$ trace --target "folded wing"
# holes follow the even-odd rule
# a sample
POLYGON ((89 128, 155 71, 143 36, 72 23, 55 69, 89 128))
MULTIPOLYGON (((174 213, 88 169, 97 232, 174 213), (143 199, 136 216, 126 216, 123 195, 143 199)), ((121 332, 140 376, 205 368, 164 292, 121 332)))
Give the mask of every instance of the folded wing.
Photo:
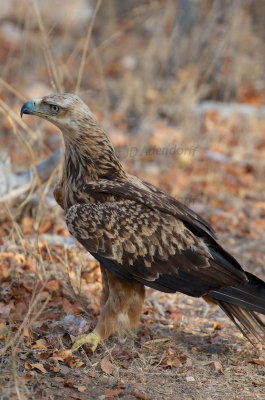
POLYGON ((128 280, 134 279, 156 289, 167 292, 174 292, 179 291, 194 296, 201 296, 212 290, 227 286, 236 285, 246 280, 244 272, 239 269, 227 260, 214 249, 210 248, 202 237, 198 237, 184 225, 182 221, 171 215, 150 208, 133 200, 124 200, 124 201, 93 204, 86 204, 74 205, 68 210, 66 218, 68 228, 71 234, 109 270, 116 275, 128 280))

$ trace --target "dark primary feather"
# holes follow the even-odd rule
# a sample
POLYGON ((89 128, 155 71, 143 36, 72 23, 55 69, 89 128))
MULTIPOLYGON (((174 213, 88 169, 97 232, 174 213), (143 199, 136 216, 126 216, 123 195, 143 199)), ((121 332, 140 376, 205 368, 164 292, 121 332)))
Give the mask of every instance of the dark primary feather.
POLYGON ((212 291, 211 295, 214 299, 228 302, 232 304, 239 305, 248 309, 254 311, 265 314, 265 286, 263 281, 252 274, 246 272, 248 280, 245 284, 243 284, 238 287, 227 287, 222 289, 222 291, 212 291))

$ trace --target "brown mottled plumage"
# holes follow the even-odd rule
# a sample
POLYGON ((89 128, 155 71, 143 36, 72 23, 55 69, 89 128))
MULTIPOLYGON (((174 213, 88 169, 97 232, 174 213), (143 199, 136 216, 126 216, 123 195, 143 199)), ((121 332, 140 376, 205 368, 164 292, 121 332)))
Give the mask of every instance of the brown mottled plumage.
POLYGON ((219 305, 246 337, 250 332, 262 342, 265 335, 264 325, 253 311, 265 314, 265 283, 251 274, 243 270, 236 260, 223 249, 216 241, 213 230, 205 220, 172 197, 152 185, 126 173, 116 155, 106 135, 98 126, 92 113, 79 97, 71 94, 56 94, 25 103, 20 113, 34 114, 47 119, 61 129, 65 143, 65 163, 61 182, 55 187, 54 194, 57 202, 66 211, 66 222, 70 232, 101 264, 103 288, 101 302, 101 312, 98 323, 93 333, 81 336, 74 345, 73 350, 85 343, 89 343, 93 351, 101 339, 107 338, 111 333, 131 330, 138 324, 144 296, 144 285, 166 292, 181 292, 195 297, 205 296, 219 305))

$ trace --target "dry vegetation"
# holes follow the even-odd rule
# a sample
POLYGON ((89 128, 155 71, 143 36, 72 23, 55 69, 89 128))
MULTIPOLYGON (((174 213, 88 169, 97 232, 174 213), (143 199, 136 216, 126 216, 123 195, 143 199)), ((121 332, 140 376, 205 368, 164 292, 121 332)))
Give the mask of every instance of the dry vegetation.
MULTIPOLYGON (((54 126, 28 116, 21 121, 19 115, 20 107, 25 100, 58 91, 77 92, 89 105, 108 132, 128 170, 152 182, 187 203, 211 222, 223 243, 240 261, 245 268, 265 279, 264 233, 265 229, 265 120, 258 112, 265 104, 264 26, 265 10, 264 1, 199 1, 151 0, 54 1, 0 0, 0 134, 1 156, 8 153, 14 170, 21 171, 44 159, 61 145, 61 136, 54 126), (204 100, 247 104, 248 113, 237 114, 232 106, 215 110, 207 106, 206 111, 198 113, 196 106, 204 100)), ((264 399, 265 385, 265 358, 261 348, 254 350, 241 336, 220 311, 206 306, 203 301, 178 294, 168 295, 148 290, 140 328, 135 337, 120 340, 111 337, 93 355, 83 349, 73 355, 70 351, 72 336, 93 328, 99 311, 100 275, 97 263, 72 241, 66 229, 63 214, 53 200, 51 189, 61 168, 57 168, 49 181, 26 198, 18 198, 15 204, 1 203, 0 247, 0 399, 112 399, 116 398, 149 400, 172 399, 216 400, 223 399, 264 399)))

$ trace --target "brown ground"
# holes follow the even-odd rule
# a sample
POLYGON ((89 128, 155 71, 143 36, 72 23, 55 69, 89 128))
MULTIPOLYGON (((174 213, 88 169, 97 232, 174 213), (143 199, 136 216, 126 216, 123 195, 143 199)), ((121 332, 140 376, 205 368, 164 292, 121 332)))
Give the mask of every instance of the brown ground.
MULTIPOLYGON (((1 99, 0 140, 1 150, 8 152, 15 170, 21 170, 46 157, 60 145, 60 136, 52 126, 27 116, 22 126, 18 111, 25 100, 59 90, 74 91, 77 79, 81 77, 80 94, 89 105, 108 132, 128 171, 142 177, 169 192, 204 216, 217 231, 223 245, 249 270, 265 280, 265 197, 265 123, 262 117, 244 116, 231 112, 225 117, 210 109, 201 115, 193 113, 193 105, 204 99, 239 102, 257 106, 264 106, 264 7, 256 8, 255 2, 243 8, 241 2, 212 10, 211 1, 201 0, 201 13, 192 29, 181 35, 176 34, 174 17, 177 2, 168 0, 139 2, 126 0, 127 8, 119 7, 111 0, 101 8, 96 18, 83 74, 79 68, 83 51, 86 47, 87 16, 83 13, 85 1, 78 7, 60 0, 40 2, 41 8, 29 7, 26 0, 11 0, 1 9, 0 24, 1 99)), ((118 340, 116 336, 103 343, 93 355, 85 349, 71 354, 72 336, 93 328, 99 311, 100 275, 97 263, 71 240, 65 226, 63 214, 53 201, 50 187, 55 184, 56 178, 39 188, 25 204, 20 198, 12 205, 1 204, 0 240, 0 399, 126 399, 248 400, 265 398, 265 357, 263 348, 253 349, 218 308, 208 308, 204 301, 179 294, 167 295, 148 289, 139 329, 135 336, 118 340)))
MULTIPOLYGON (((76 334, 93 327, 98 309, 99 284, 91 283, 97 281, 99 272, 94 262, 88 262, 94 272, 89 273, 87 267, 82 275, 82 296, 94 296, 86 315, 72 294, 62 268, 62 279, 56 279, 60 270, 45 271, 46 279, 41 279, 30 256, 28 262, 17 257, 15 272, 5 278, 3 283, 6 308, 10 309, 12 317, 6 318, 9 324, 1 323, 2 347, 10 345, 2 357, 1 366, 1 376, 2 398, 41 399, 63 399, 68 397, 76 399, 98 399, 113 398, 136 399, 238 399, 263 399, 265 387, 265 359, 263 350, 254 350, 251 346, 231 324, 219 309, 208 307, 202 300, 190 298, 180 294, 172 295, 164 294, 148 289, 141 324, 134 338, 129 337, 119 340, 114 337, 103 343, 93 355, 84 348, 73 355, 69 349, 71 345, 70 334, 76 334), (27 323, 27 302, 32 303, 34 298, 38 298, 27 323), (44 301, 48 301, 44 311, 34 320, 37 311, 43 306, 44 301), (19 336, 13 340, 19 328, 23 329, 19 336), (45 285, 34 293, 35 287, 45 285)), ((246 265, 250 253, 258 254, 259 240, 249 239, 245 248, 240 240, 235 240, 232 247, 227 237, 224 241, 246 265), (245 254, 240 258, 240 252, 245 254)), ((77 276, 72 269, 68 276, 75 286, 77 276)), ((70 266, 76 263, 77 254, 69 254, 70 266)), ((7 252, 1 255, 5 265, 10 256, 7 252)), ((254 272, 259 269, 259 264, 255 261, 250 269, 254 272)), ((44 261, 43 267, 51 263, 44 261)), ((0 310, 4 313, 2 301, 0 310)), ((42 256, 48 257, 41 249, 42 256)), ((86 298, 80 301, 88 303, 86 298)))

